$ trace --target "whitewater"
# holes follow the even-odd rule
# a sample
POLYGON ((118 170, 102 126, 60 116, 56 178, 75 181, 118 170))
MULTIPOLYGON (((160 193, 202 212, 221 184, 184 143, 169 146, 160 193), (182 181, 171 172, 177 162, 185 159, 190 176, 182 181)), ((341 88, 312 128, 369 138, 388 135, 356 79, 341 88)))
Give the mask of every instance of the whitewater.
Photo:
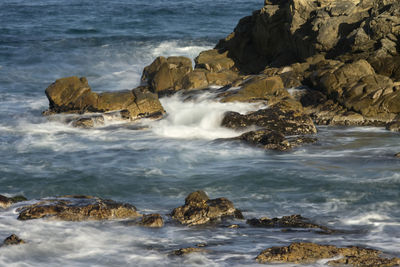
POLYGON ((133 124, 113 119, 91 129, 75 128, 65 122, 66 115, 58 115, 51 119, 41 116, 49 105, 43 90, 58 78, 75 75, 87 77, 91 88, 97 92, 131 89, 139 85, 143 68, 158 56, 186 56, 193 59, 202 51, 212 48, 219 40, 231 32, 240 18, 261 7, 262 1, 167 1, 122 0, 114 1, 5 0, 0 3, 0 193, 6 196, 21 194, 31 200, 71 194, 91 195, 134 204, 141 213, 161 213, 168 224, 159 230, 127 225, 120 221, 88 222, 66 222, 42 220, 19 221, 17 208, 27 203, 20 203, 7 210, 0 210, 0 241, 14 233, 28 242, 24 245, 0 248, 0 266, 253 266, 258 266, 254 259, 263 249, 303 241, 344 246, 351 245, 367 246, 400 257, 400 161, 392 156, 400 150, 399 135, 377 127, 318 127, 318 142, 287 152, 266 151, 237 142, 221 140, 237 136, 242 132, 223 128, 220 124, 226 111, 245 113, 261 108, 260 104, 222 103, 215 100, 215 88, 191 98, 179 94, 159 99, 168 114, 164 119, 156 121, 144 120, 133 124), (349 232, 345 235, 323 235, 313 232, 283 232, 278 229, 251 228, 242 220, 230 220, 227 224, 238 224, 240 228, 206 226, 184 227, 172 222, 168 215, 175 208, 183 204, 186 196, 195 190, 204 190, 211 198, 226 197, 249 218, 266 216, 271 218, 299 214, 323 225, 349 232), (170 253, 176 249, 204 244, 211 253, 196 253, 181 257, 171 257, 170 253))

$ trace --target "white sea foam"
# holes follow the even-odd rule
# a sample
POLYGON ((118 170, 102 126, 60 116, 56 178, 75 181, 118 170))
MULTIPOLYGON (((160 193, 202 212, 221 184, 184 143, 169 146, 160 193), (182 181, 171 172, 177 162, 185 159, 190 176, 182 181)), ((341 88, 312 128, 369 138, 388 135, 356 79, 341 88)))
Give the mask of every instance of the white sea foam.
POLYGON ((188 101, 184 101, 180 95, 175 95, 171 97, 161 99, 162 104, 168 114, 165 119, 153 124, 152 128, 155 133, 161 136, 172 138, 187 139, 206 139, 211 140, 219 138, 230 138, 240 135, 240 132, 234 131, 220 126, 225 112, 229 111, 233 111, 241 113, 246 113, 260 108, 260 104, 238 103, 221 103, 215 100, 210 99, 210 95, 204 94, 200 98, 188 101))

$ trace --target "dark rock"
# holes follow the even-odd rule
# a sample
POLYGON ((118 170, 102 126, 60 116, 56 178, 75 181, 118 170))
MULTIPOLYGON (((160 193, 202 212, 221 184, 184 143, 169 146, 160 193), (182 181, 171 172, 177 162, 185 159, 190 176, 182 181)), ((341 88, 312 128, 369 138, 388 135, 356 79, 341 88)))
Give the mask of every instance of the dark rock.
POLYGON ((19 213, 18 220, 26 220, 44 218, 56 219, 60 220, 71 221, 98 220, 123 219, 130 218, 135 218, 141 216, 133 205, 120 203, 111 200, 107 200, 89 196, 66 196, 58 198, 42 200, 35 204, 23 207, 18 210, 19 213))
POLYGON ((202 248, 196 247, 189 247, 187 248, 182 248, 174 251, 173 254, 173 255, 178 256, 183 256, 192 253, 204 253, 209 251, 207 250, 202 248))
POLYGON ((95 116, 80 118, 75 121, 72 122, 72 126, 82 128, 91 128, 95 126, 104 125, 104 117, 101 115, 95 115, 95 116))
POLYGON ((312 134, 317 132, 316 128, 311 118, 303 112, 303 108, 299 102, 292 100, 286 100, 280 102, 265 109, 263 109, 243 115, 235 112, 230 112, 226 113, 221 124, 222 126, 234 129, 240 129, 252 126, 262 127, 270 131, 278 132, 281 135, 289 135, 312 134))
MULTIPOLYGON (((81 114, 87 112, 96 112, 125 111, 129 113, 131 120, 165 112, 158 99, 158 96, 152 93, 145 87, 140 87, 130 90, 111 92, 106 92, 98 94, 91 91, 86 78, 80 78, 74 77, 63 78, 58 80, 46 89, 46 94, 50 103, 50 110, 43 113, 45 114, 62 113, 64 112, 81 114)), ((77 123, 83 126, 91 124, 90 120, 85 119, 81 122, 77 123)))
POLYGON ((395 121, 393 122, 392 122, 386 125, 386 129, 394 132, 400 132, 400 121, 395 121))
POLYGON ((204 224, 227 216, 236 217, 240 217, 241 213, 234 206, 232 202, 225 198, 209 199, 207 195, 204 191, 197 191, 188 195, 185 201, 185 205, 174 209, 171 214, 172 218, 178 221, 182 224, 189 225, 189 226, 196 225, 204 224))
POLYGON ((195 67, 205 69, 211 72, 217 72, 225 70, 230 70, 235 68, 235 62, 228 56, 228 52, 224 52, 216 50, 217 49, 211 49, 213 50, 209 50, 201 52, 198 57, 195 58, 195 67))
POLYGON ((336 265, 341 266, 345 265, 362 266, 398 266, 400 263, 400 258, 385 258, 380 256, 381 252, 376 250, 357 247, 353 246, 344 248, 339 248, 335 246, 327 245, 322 245, 311 243, 292 243, 291 245, 284 247, 272 247, 261 252, 256 259, 259 263, 285 263, 308 264, 312 264, 319 260, 341 256, 341 258, 336 260, 329 260, 327 265, 336 265))
POLYGON ((146 214, 148 215, 143 215, 143 216, 140 222, 140 225, 147 227, 155 228, 159 228, 163 227, 164 223, 163 219, 160 214, 146 214))
POLYGON ((11 197, 6 197, 2 195, 0 195, 0 207, 5 209, 9 207, 13 204, 19 202, 25 201, 27 200, 24 196, 20 195, 15 196, 11 197))
POLYGON ((306 228, 319 229, 326 233, 332 233, 336 232, 336 231, 325 226, 320 225, 312 223, 306 218, 305 218, 300 215, 292 215, 288 216, 284 216, 281 218, 274 218, 270 219, 265 217, 258 219, 255 218, 247 220, 247 224, 255 227, 278 228, 306 228))
POLYGON ((24 244, 25 242, 24 240, 20 239, 17 235, 13 234, 12 235, 6 238, 3 242, 3 246, 16 245, 24 244))

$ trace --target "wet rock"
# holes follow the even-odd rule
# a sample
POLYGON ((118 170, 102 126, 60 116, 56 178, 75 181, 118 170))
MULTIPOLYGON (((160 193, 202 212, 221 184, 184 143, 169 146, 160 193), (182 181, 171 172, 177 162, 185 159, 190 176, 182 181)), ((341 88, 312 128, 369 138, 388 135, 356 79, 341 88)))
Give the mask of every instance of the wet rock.
POLYGON ((18 220, 27 220, 45 218, 69 221, 101 220, 103 220, 134 218, 141 216, 133 205, 116 202, 112 200, 107 200, 95 197, 87 196, 65 196, 52 199, 44 199, 35 204, 23 207, 18 210, 19 213, 18 220))
POLYGON ((259 263, 286 263, 307 264, 311 264, 322 259, 327 259, 335 257, 342 257, 336 260, 335 259, 328 261, 328 265, 335 266, 351 265, 354 266, 398 266, 400 263, 400 258, 389 258, 381 257, 381 252, 376 250, 357 247, 353 246, 344 248, 339 248, 335 246, 327 245, 322 245, 311 243, 292 243, 291 245, 284 247, 272 247, 261 252, 256 259, 259 263))
POLYGON ((9 207, 13 204, 19 202, 25 201, 27 200, 24 196, 20 195, 15 196, 11 197, 7 197, 2 195, 0 195, 0 208, 1 208, 5 209, 9 207))
POLYGON ((174 209, 171 214, 172 218, 178 221, 182 224, 191 226, 203 224, 220 219, 223 217, 229 216, 238 218, 242 218, 241 212, 235 208, 232 202, 225 198, 210 199, 204 191, 197 191, 188 195, 185 201, 185 205, 174 209))
MULTIPOLYGON (((145 87, 139 87, 132 90, 128 90, 113 92, 106 92, 98 94, 91 91, 86 78, 79 78, 74 76, 60 79, 51 85, 46 90, 46 94, 49 100, 49 110, 43 114, 64 113, 74 113, 81 114, 87 112, 99 112, 103 113, 113 111, 119 111, 124 110, 129 112, 131 120, 165 112, 158 99, 158 96, 152 93, 145 87)), ((91 124, 90 120, 84 120, 79 124, 83 126, 91 124)))
POLYGON ((16 245, 18 245, 26 243, 24 240, 20 239, 17 235, 13 234, 12 234, 3 241, 3 246, 16 245))
POLYGON ((95 126, 105 125, 104 124, 104 117, 101 115, 95 115, 95 116, 80 118, 72 122, 72 126, 80 128, 91 128, 95 126))
POLYGON ((336 231, 328 228, 328 227, 316 224, 310 222, 309 219, 305 218, 300 215, 292 215, 288 216, 284 216, 281 218, 273 218, 271 219, 266 217, 258 219, 255 218, 247 220, 247 224, 255 227, 276 228, 306 228, 319 229, 326 233, 333 233, 336 231))
POLYGON ((209 251, 207 250, 202 248, 196 247, 189 247, 187 248, 182 248, 174 251, 173 254, 173 255, 178 256, 183 256, 192 253, 204 253, 209 251))
POLYGON ((183 77, 193 71, 192 65, 192 61, 188 58, 184 57, 158 57, 148 66, 144 68, 142 76, 142 81, 146 81, 149 86, 154 93, 158 93, 162 94, 170 91, 174 91, 182 89, 182 81, 183 77))
POLYGON ((400 121, 396 121, 392 122, 386 125, 386 129, 391 131, 394 132, 400 132, 400 121))
POLYGON ((226 113, 222 121, 221 125, 228 128, 237 129, 241 129, 252 126, 264 128, 269 131, 273 131, 285 136, 288 135, 313 134, 317 132, 316 128, 310 116, 304 113, 301 105, 299 102, 292 100, 284 100, 265 109, 263 109, 243 115, 236 112, 230 112, 226 113))
POLYGON ((396 158, 400 158, 400 152, 396 154, 395 155, 396 158))
POLYGON ((164 223, 163 219, 160 214, 146 214, 148 215, 143 215, 143 216, 140 222, 140 225, 147 227, 155 228, 159 228, 163 227, 164 223))

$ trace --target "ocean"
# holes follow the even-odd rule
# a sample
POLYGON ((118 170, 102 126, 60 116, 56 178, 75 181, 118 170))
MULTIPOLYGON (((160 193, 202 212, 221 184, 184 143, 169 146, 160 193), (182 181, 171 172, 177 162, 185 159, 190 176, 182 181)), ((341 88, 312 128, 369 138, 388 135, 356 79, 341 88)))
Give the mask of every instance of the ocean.
POLYGON ((400 161, 392 155, 400 151, 399 134, 372 127, 318 127, 318 142, 286 152, 266 151, 235 142, 224 142, 219 139, 237 136, 238 132, 220 127, 224 112, 235 111, 243 113, 258 109, 260 105, 240 103, 218 103, 209 92, 187 102, 178 94, 160 99, 169 116, 160 121, 144 121, 145 129, 139 130, 135 125, 111 121, 104 126, 87 129, 75 128, 56 118, 49 119, 40 115, 49 105, 43 90, 58 78, 76 75, 86 76, 93 91, 100 92, 134 88, 139 85, 143 68, 159 56, 186 56, 193 59, 200 52, 211 48, 234 29, 239 19, 262 7, 263 0, 215 0, 174 0, 166 1, 122 0, 108 1, 68 0, 1 0, 0 5, 0 194, 8 196, 22 194, 31 200, 71 194, 91 195, 132 204, 142 213, 161 213, 168 223, 159 230, 126 225, 119 221, 89 222, 67 222, 43 220, 18 221, 16 209, 25 203, 0 211, 0 241, 13 233, 28 241, 25 245, 0 248, 0 266, 258 266, 254 259, 263 249, 302 241, 341 246, 356 245, 378 249, 393 256, 400 256, 400 161), (298 214, 332 228, 344 230, 345 234, 322 235, 315 232, 283 232, 279 229, 252 228, 240 220, 231 220, 227 224, 239 224, 239 229, 220 226, 185 227, 172 222, 167 215, 183 203, 186 196, 195 190, 204 190, 211 198, 226 197, 248 218, 275 217, 298 214), (196 253, 181 257, 168 256, 175 249, 194 246, 205 242, 210 253, 196 253))

